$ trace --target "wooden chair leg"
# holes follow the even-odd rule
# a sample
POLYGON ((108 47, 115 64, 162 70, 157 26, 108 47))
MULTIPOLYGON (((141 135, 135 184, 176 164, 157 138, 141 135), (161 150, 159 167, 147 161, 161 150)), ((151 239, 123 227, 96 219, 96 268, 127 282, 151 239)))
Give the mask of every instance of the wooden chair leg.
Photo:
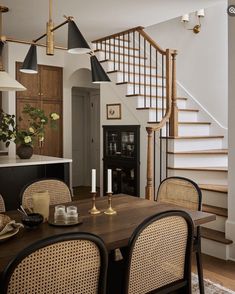
POLYGON ((200 294, 204 294, 205 292, 204 293, 204 288, 203 271, 202 263, 201 252, 201 246, 199 246, 198 250, 196 252, 196 258, 197 266, 198 276, 199 286, 200 294))

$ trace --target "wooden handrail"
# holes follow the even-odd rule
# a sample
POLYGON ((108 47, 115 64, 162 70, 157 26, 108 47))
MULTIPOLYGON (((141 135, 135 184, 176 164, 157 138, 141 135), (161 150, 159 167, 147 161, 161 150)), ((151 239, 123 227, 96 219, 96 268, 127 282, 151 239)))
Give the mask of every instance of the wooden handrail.
POLYGON ((166 50, 162 49, 147 33, 143 30, 145 28, 139 27, 136 29, 152 46, 157 50, 157 51, 164 55, 166 55, 166 50))
POLYGON ((97 39, 91 42, 93 43, 105 41, 105 40, 115 38, 123 35, 126 34, 136 31, 140 29, 144 30, 143 29, 143 27, 141 26, 137 26, 139 27, 135 27, 131 29, 125 30, 121 32, 117 33, 101 38, 97 39))

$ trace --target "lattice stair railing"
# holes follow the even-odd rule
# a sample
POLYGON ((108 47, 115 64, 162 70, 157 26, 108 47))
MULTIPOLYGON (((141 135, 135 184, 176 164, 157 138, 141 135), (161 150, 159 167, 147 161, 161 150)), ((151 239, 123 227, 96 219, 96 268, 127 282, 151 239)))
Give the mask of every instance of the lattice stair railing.
POLYGON ((169 130, 166 136, 178 136, 178 112, 176 98, 177 98, 176 87, 176 59, 177 51, 169 49, 164 50, 144 31, 143 27, 136 27, 131 29, 92 41, 95 45, 95 51, 100 51, 103 56, 104 61, 109 61, 108 73, 117 72, 119 83, 128 83, 128 92, 127 96, 140 96, 139 108, 151 110, 151 122, 146 128, 148 134, 147 153, 147 172, 146 199, 154 199, 155 165, 154 161, 155 143, 155 133, 161 130, 169 121, 169 130))

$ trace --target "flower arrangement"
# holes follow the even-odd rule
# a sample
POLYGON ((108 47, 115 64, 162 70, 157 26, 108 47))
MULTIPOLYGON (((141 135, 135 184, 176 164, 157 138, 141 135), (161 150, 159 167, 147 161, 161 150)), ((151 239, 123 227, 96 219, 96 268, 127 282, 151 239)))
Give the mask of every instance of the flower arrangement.
MULTIPOLYGON (((15 144, 30 146, 32 147, 36 139, 38 139, 40 143, 44 141, 45 131, 45 126, 49 124, 49 127, 56 128, 57 124, 57 120, 60 118, 58 114, 54 112, 47 116, 44 111, 38 108, 33 107, 28 104, 26 104, 23 109, 22 113, 27 116, 28 127, 22 129, 16 124, 15 115, 11 115, 6 113, 1 110, 0 113, 0 140, 4 142, 7 148, 12 140, 15 144)), ((20 122, 23 120, 20 116, 19 121, 20 122)), ((26 116, 24 120, 26 121, 26 116)))

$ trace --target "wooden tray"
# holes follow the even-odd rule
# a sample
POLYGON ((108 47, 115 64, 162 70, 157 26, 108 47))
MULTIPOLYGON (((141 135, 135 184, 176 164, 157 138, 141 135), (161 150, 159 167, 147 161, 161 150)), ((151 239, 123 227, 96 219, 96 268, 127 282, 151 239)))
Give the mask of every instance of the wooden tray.
POLYGON ((67 223, 63 222, 55 222, 53 218, 48 220, 48 224, 52 226, 66 227, 75 226, 81 224, 83 223, 81 222, 83 222, 81 217, 78 217, 78 221, 76 222, 67 223))

